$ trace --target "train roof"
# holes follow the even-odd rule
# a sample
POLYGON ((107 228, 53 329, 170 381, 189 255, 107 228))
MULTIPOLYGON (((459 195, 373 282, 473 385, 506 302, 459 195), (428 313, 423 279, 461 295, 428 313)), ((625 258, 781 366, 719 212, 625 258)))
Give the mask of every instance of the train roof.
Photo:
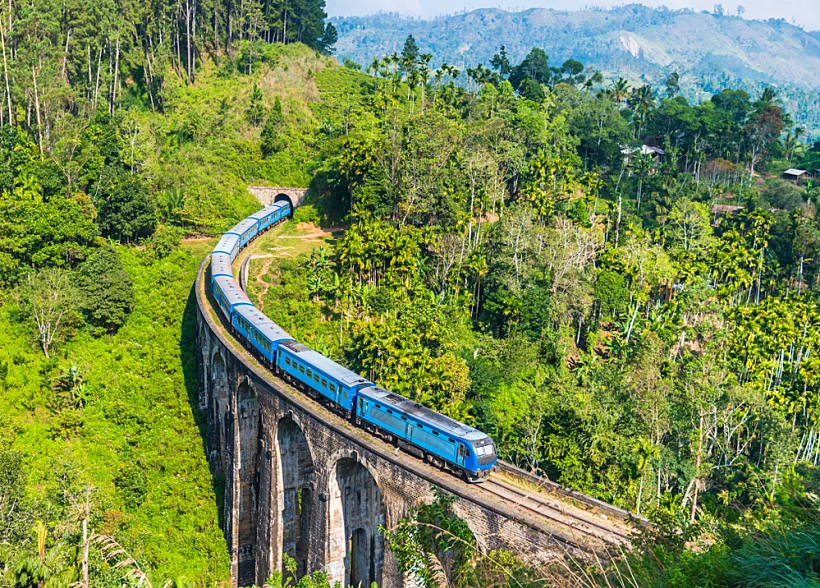
POLYGON ((287 340, 292 340, 292 337, 277 324, 270 319, 254 306, 241 306, 236 309, 237 314, 242 316, 272 342, 277 342, 287 340))
POLYGON ((295 341, 288 341, 280 345, 285 348, 315 368, 325 373, 329 376, 341 382, 347 386, 355 386, 361 384, 373 384, 370 381, 365 379, 361 376, 319 353, 302 344, 295 341))
POLYGON ((229 230, 228 233, 233 233, 237 235, 241 235, 250 228, 254 227, 258 221, 254 218, 248 217, 243 220, 229 230))
POLYGON ((232 265, 230 255, 226 253, 219 252, 211 254, 211 275, 214 276, 224 275, 231 276, 233 275, 232 265))
POLYGON ((230 254, 238 241, 239 238, 238 235, 231 233, 225 233, 220 239, 213 251, 213 253, 223 253, 230 254))
POLYGON ((376 386, 361 389, 359 393, 373 399, 390 405, 420 421, 429 424, 446 433, 473 442, 490 438, 484 433, 471 427, 397 394, 376 386))
POLYGON ((222 276, 218 276, 213 280, 220 288, 232 306, 236 304, 245 304, 252 305, 251 301, 233 277, 222 276))
POLYGON ((259 220, 279 210, 284 205, 280 202, 276 202, 264 208, 250 216, 247 218, 253 218, 259 220))

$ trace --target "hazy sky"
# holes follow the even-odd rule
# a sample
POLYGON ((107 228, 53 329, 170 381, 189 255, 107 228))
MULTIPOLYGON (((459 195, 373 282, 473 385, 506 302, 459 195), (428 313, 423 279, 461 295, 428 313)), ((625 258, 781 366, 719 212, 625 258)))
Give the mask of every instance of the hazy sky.
MULTIPOLYGON (((628 2, 612 0, 583 0, 574 2, 570 0, 508 0, 504 2, 489 0, 326 0, 328 13, 332 16, 345 15, 363 15, 378 11, 397 12, 413 16, 427 17, 481 7, 496 7, 508 10, 519 10, 532 7, 550 7, 558 9, 576 9, 583 6, 582 2, 587 5, 612 6, 621 5, 628 2)), ((642 3, 653 6, 664 5, 670 8, 679 8, 688 7, 697 10, 711 10, 715 3, 722 3, 727 12, 734 14, 738 4, 742 4, 746 9, 745 17, 761 19, 770 18, 784 18, 809 30, 820 30, 820 0, 643 0, 642 3)))

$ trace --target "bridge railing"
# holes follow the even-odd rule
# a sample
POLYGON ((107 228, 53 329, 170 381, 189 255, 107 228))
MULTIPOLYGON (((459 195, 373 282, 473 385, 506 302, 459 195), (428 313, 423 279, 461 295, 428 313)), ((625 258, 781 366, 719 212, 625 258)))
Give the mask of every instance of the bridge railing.
POLYGON ((513 477, 522 479, 547 491, 581 505, 587 506, 615 519, 643 524, 649 524, 648 520, 628 511, 566 487, 546 478, 527 471, 507 462, 499 460, 497 466, 499 473, 505 473, 513 477))

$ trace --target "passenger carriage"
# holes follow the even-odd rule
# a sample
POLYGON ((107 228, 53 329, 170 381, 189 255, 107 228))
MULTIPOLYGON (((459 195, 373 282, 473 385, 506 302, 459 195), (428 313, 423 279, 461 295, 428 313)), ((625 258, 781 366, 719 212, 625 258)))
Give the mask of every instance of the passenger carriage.
POLYGON ((285 209, 290 206, 283 202, 275 202, 247 218, 252 218, 258 220, 258 228, 259 232, 265 231, 283 218, 287 216, 285 209))
POLYGON ((269 367, 273 367, 276 362, 277 351, 280 343, 294 340, 283 329, 260 311, 255 306, 237 306, 233 312, 231 322, 232 328, 245 339, 252 348, 267 362, 269 367))
POLYGON ((213 251, 212 254, 220 253, 227 254, 229 257, 231 262, 233 262, 240 250, 240 238, 238 234, 228 232, 224 234, 220 239, 213 251))
POLYGON ((210 268, 212 280, 217 277, 221 276, 228 277, 233 277, 232 263, 229 255, 225 253, 213 253, 211 256, 211 263, 210 268))
POLYGON ((214 297, 230 323, 235 308, 242 306, 254 307, 252 303, 248 297, 241 289, 236 281, 233 277, 219 276, 212 280, 212 289, 214 297))
POLYGON ((258 221, 254 218, 248 217, 233 227, 230 232, 239 236, 239 243, 240 249, 245 247, 259 232, 259 226, 258 221))
POLYGON ((373 384, 359 375, 304 345, 295 341, 285 341, 279 345, 279 351, 276 364, 279 371, 288 377, 320 395, 341 408, 348 413, 354 409, 356 394, 359 389, 373 384))

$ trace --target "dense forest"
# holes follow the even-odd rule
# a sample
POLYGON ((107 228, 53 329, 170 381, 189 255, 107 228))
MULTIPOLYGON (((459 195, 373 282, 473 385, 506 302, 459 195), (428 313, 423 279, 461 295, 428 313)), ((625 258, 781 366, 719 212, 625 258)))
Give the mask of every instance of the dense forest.
MULTIPOLYGON (((227 554, 218 526, 222 482, 209 476, 192 397, 196 390, 190 284, 213 236, 259 206, 244 188, 250 182, 311 187, 309 204, 297 210, 294 223, 344 227, 340 238, 325 248, 279 260, 266 274, 265 311, 294 335, 392 389, 486 430, 495 438, 503 458, 659 522, 656 533, 627 560, 635 577, 659 585, 685 585, 693 570, 709 569, 711 585, 743 584, 783 567, 809 579, 817 558, 799 547, 816 536, 818 359, 818 187, 777 179, 786 167, 820 168, 820 146, 807 144, 775 91, 724 90, 698 105, 683 99, 676 74, 657 87, 607 82, 574 59, 556 65, 538 48, 516 64, 501 47, 490 63, 471 65, 468 84, 456 83, 462 72, 423 53, 409 37, 401 53, 343 68, 328 56, 335 34, 318 3, 183 3, 160 5, 12 4, 1 9, 4 84, 0 168, 0 584, 14 586, 56 585, 211 584, 227 577, 227 554)), ((544 584, 506 554, 512 576, 484 567, 474 554, 404 527, 387 534, 395 553, 432 552, 459 585, 544 584)), ((418 524, 448 527, 469 539, 444 497, 413 514, 418 524)), ((303 586, 323 584, 322 574, 302 580, 303 586)), ((428 569, 419 580, 432 586, 436 574, 428 569)))

